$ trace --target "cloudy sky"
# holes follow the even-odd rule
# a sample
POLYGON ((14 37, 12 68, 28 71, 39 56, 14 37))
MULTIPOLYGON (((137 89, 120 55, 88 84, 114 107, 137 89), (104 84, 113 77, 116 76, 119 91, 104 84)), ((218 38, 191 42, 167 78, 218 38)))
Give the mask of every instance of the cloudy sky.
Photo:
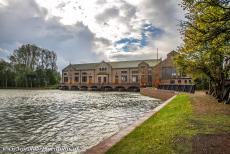
POLYGON ((160 57, 165 57, 167 53, 176 48, 181 44, 181 40, 178 29, 179 21, 183 19, 184 14, 179 5, 180 0, 0 0, 0 58, 6 59, 9 54, 15 49, 23 44, 28 43, 34 44, 47 49, 55 51, 58 55, 58 65, 60 70, 69 63, 99 62, 100 60, 110 61, 136 59, 143 59, 156 58, 156 52, 158 47, 160 57))

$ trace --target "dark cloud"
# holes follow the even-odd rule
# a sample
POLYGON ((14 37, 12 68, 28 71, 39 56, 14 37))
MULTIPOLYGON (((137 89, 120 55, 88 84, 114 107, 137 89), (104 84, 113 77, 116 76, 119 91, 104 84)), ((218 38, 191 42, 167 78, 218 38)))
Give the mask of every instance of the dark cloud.
POLYGON ((109 21, 108 20, 119 16, 119 9, 115 7, 110 7, 112 8, 108 8, 104 10, 101 14, 99 14, 95 17, 96 19, 99 23, 103 22, 104 24, 105 21, 109 21))
POLYGON ((77 23, 73 25, 64 25, 60 23, 65 17, 54 17, 52 12, 40 7, 34 0, 8 0, 8 6, 0 5, 0 58, 5 58, 16 48, 25 43, 32 43, 47 49, 54 50, 58 55, 58 62, 60 69, 69 63, 90 62, 100 61, 102 58, 106 60, 117 60, 140 59, 147 58, 153 56, 157 47, 163 56, 171 50, 176 48, 180 41, 180 39, 177 25, 183 14, 177 3, 181 0, 143 0, 137 3, 133 1, 119 0, 110 1, 102 0, 94 1, 89 8, 100 8, 101 12, 97 10, 93 13, 85 11, 85 6, 78 1, 74 1, 74 6, 71 1, 60 1, 59 5, 53 6, 65 13, 70 5, 76 12, 81 8, 80 13, 76 13, 76 19, 80 14, 93 19, 89 22, 80 18, 77 23), (122 52, 122 41, 118 48, 116 41, 122 40, 127 38, 133 38, 138 40, 138 42, 129 43, 123 42, 127 50, 122 52), (143 24, 147 25, 143 30, 143 24))
MULTIPOLYGON (((55 18, 55 17, 47 19, 47 12, 45 9, 41 8, 32 0, 10 0, 9 5, 1 8, 0 11, 0 47, 3 52, 8 50, 11 52, 16 48, 22 44, 27 43, 37 44, 37 45, 50 50, 54 50, 58 55, 58 63, 61 69, 69 62, 76 63, 83 61, 90 61, 95 60, 95 53, 91 52, 94 45, 94 41, 95 37, 93 33, 89 29, 89 28, 81 23, 76 23, 75 25, 67 26, 62 25, 59 21, 59 18, 55 18)), ((0 56, 3 56, 1 53, 0 56)), ((4 53, 5 58, 5 52, 4 53)))
MULTIPOLYGON (((130 30, 132 30, 132 25, 129 20, 137 17, 140 23, 145 25, 141 32, 141 38, 142 42, 138 43, 134 42, 134 43, 126 43, 122 46, 118 46, 119 51, 110 55, 110 58, 115 60, 132 59, 140 59, 144 57, 147 58, 152 56, 156 58, 156 49, 159 48, 159 52, 164 58, 168 52, 172 50, 177 48, 181 41, 179 32, 177 31, 179 22, 179 20, 183 19, 184 12, 183 11, 178 4, 180 3, 180 0, 174 1, 176 0, 143 0, 141 3, 130 11, 130 15, 134 14, 135 15, 128 18, 124 18, 120 21, 129 25, 130 30), (136 48, 141 45, 139 44, 143 44, 141 48, 136 48), (131 51, 133 52, 126 52, 131 51)), ((133 30, 135 30, 134 26, 133 30)), ((121 9, 124 10, 128 9, 121 9)), ((131 7, 126 7, 129 8, 131 7)))
POLYGON ((120 9, 123 10, 124 14, 125 17, 127 18, 131 18, 135 16, 136 16, 137 8, 134 6, 124 1, 122 1, 122 4, 120 9))
POLYGON ((144 12, 146 16, 153 24, 158 26, 162 26, 162 28, 173 29, 174 29, 175 32, 175 29, 178 24, 178 20, 182 18, 183 14, 182 10, 179 5, 180 0, 174 1, 176 0, 145 0, 142 5, 142 9, 144 9, 144 12))

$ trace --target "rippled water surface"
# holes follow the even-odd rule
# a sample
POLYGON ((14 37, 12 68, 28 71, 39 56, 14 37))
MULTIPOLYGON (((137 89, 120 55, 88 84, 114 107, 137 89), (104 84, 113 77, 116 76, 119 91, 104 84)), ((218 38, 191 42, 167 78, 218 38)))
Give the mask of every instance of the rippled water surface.
POLYGON ((83 152, 87 149, 95 145, 99 142, 131 124, 136 120, 160 104, 158 100, 140 95, 139 93, 117 92, 92 92, 70 91, 48 90, 0 90, 0 147, 14 147, 25 148, 30 147, 51 148, 65 147, 74 148, 75 152, 83 152))

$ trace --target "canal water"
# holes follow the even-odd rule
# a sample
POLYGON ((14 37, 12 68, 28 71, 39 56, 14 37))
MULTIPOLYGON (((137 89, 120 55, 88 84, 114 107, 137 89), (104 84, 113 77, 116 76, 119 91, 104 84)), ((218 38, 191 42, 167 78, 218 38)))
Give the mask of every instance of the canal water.
POLYGON ((104 139, 114 134, 131 124, 146 113, 152 110, 161 103, 159 100, 141 95, 139 93, 123 92, 94 92, 47 90, 0 90, 0 153, 16 153, 32 153, 37 151, 44 152, 44 151, 54 153, 72 153, 67 151, 73 151, 73 153, 81 153, 93 146, 97 144, 104 139))

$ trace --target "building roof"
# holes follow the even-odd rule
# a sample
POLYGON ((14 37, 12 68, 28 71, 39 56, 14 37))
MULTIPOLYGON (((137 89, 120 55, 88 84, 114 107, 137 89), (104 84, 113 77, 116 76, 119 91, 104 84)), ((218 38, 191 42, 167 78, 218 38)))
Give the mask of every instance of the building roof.
POLYGON ((154 59, 151 59, 147 60, 141 60, 125 61, 112 62, 108 62, 112 67, 113 68, 133 68, 138 67, 138 66, 141 62, 145 62, 151 67, 152 67, 159 63, 161 61, 159 60, 154 59))
MULTIPOLYGON (((161 59, 151 59, 147 60, 139 60, 125 61, 109 62, 104 62, 109 64, 113 67, 111 68, 134 68, 138 67, 138 66, 141 62, 145 62, 151 67, 153 67, 158 64, 161 60, 161 59)), ((96 68, 97 66, 101 64, 102 63, 87 63, 83 64, 71 64, 69 65, 65 68, 62 70, 64 71, 69 68, 71 68, 75 70, 92 70, 96 68)))

